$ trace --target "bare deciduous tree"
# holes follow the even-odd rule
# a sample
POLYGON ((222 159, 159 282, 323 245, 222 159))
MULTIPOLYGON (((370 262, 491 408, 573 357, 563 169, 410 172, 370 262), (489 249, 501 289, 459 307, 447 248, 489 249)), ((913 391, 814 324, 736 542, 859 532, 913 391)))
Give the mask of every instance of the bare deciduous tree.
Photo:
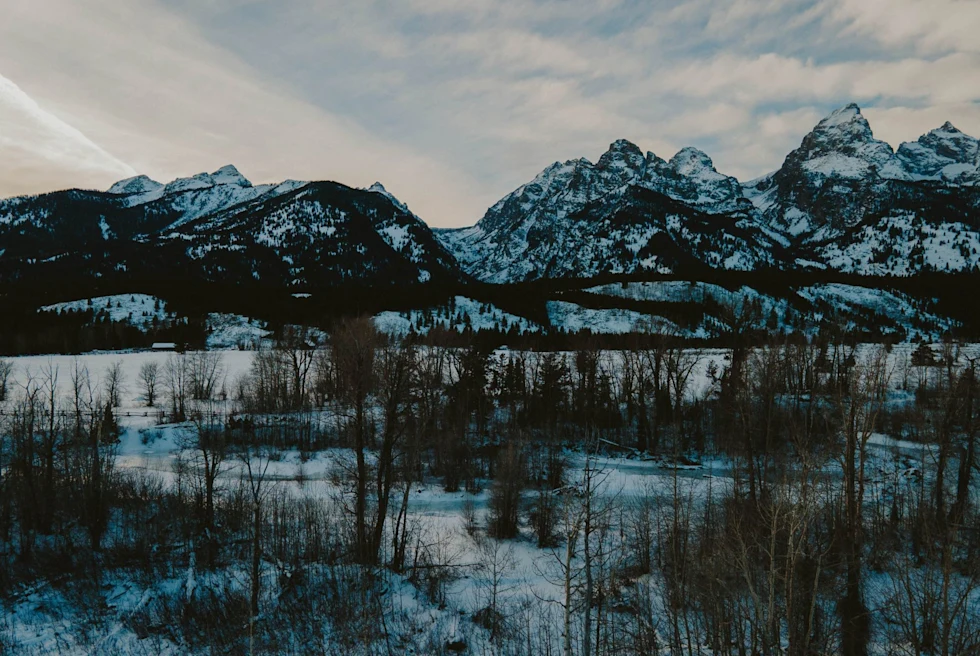
POLYGON ((147 407, 153 407, 156 401, 160 367, 159 363, 154 361, 146 361, 141 366, 138 375, 138 383, 142 391, 143 399, 147 407))

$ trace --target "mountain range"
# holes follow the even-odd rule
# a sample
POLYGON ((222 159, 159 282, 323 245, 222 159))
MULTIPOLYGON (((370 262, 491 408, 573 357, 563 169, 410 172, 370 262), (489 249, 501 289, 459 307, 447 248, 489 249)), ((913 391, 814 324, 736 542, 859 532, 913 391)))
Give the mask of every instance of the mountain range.
POLYGON ((947 124, 894 151, 890 145, 874 138, 871 126, 853 103, 824 118, 773 173, 745 184, 716 170, 708 154, 687 147, 667 161, 626 141, 618 141, 594 164, 584 158, 551 165, 530 182, 502 199, 473 227, 437 233, 467 272, 482 280, 502 283, 546 277, 587 276, 645 271, 674 272, 698 266, 726 270, 828 270, 868 275, 907 275, 926 270, 952 271, 973 270, 980 258, 980 157, 977 140, 947 124))
POLYGON ((626 140, 615 141, 595 163, 583 158, 555 163, 492 206, 472 228, 432 230, 379 183, 363 190, 332 182, 287 181, 276 185, 253 185, 232 166, 163 184, 142 175, 118 182, 106 191, 71 190, 0 200, 0 285, 64 279, 97 281, 135 276, 178 276, 181 280, 247 285, 251 283, 294 291, 356 284, 393 287, 476 282, 506 284, 532 281, 663 274, 697 279, 707 273, 776 271, 910 277, 920 273, 974 271, 980 259, 980 142, 948 123, 895 150, 875 137, 860 109, 851 103, 823 119, 773 173, 745 183, 718 171, 708 154, 686 147, 667 160, 626 140))

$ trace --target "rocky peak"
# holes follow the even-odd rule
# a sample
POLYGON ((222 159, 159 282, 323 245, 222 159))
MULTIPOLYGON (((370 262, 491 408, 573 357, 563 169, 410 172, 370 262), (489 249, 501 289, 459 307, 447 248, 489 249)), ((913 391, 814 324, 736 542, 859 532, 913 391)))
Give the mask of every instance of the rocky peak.
POLYGON ((788 155, 779 176, 785 180, 787 174, 795 180, 801 168, 807 176, 815 175, 819 178, 866 179, 882 178, 897 179, 906 179, 908 175, 888 143, 875 139, 870 126, 857 105, 852 103, 834 111, 820 122, 803 140, 800 147, 788 155))
POLYGON ((216 185, 227 184, 232 184, 244 187, 248 187, 252 186, 251 182, 241 174, 235 166, 231 165, 226 165, 213 172, 210 176, 212 183, 216 185))
POLYGON ((699 174, 705 171, 716 172, 711 158, 705 152, 693 147, 685 147, 676 153, 671 159, 669 163, 679 175, 690 176, 699 174))
POLYGON ((856 104, 852 103, 833 112, 818 123, 812 131, 805 137, 801 148, 812 154, 816 154, 831 151, 849 152, 862 145, 872 143, 885 143, 875 141, 870 125, 856 104))
POLYGON ((156 192, 163 188, 162 184, 153 180, 145 175, 139 175, 134 177, 128 178, 115 183, 109 188, 108 193, 112 194, 123 195, 143 194, 156 192))
POLYGON ((202 172, 187 178, 178 178, 167 184, 163 193, 168 194, 194 190, 206 189, 218 186, 229 185, 245 188, 252 187, 251 183, 232 165, 226 165, 211 173, 202 172))
POLYGON ((388 191, 383 184, 377 181, 365 190, 382 195, 388 199, 398 208, 404 212, 409 213, 410 212, 406 204, 401 201, 388 191))
POLYGON ((916 178, 943 180, 956 183, 961 183, 980 180, 980 160, 980 140, 961 132, 948 121, 940 127, 922 136, 915 142, 904 143, 899 147, 897 155, 910 175, 916 178))
POLYGON ((644 155, 640 148, 628 140, 621 139, 612 143, 609 148, 599 159, 595 166, 596 170, 603 173, 609 173, 616 177, 616 184, 625 184, 632 181, 642 174, 645 161, 644 155))

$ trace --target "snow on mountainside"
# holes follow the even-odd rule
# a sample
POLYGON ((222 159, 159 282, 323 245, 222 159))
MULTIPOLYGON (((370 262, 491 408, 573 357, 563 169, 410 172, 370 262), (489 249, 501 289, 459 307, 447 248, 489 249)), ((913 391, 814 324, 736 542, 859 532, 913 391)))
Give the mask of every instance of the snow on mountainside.
POLYGON ((778 171, 757 181, 746 189, 746 195, 756 206, 765 222, 776 231, 787 234, 791 240, 806 242, 834 236, 862 219, 876 196, 886 191, 881 182, 887 179, 907 180, 909 176, 889 144, 875 139, 870 126, 856 105, 852 104, 837 110, 821 121, 803 140, 800 147, 789 154, 778 171))
POLYGON ((170 251, 178 250, 194 264, 203 268, 208 278, 220 280, 252 279, 294 286, 351 282, 402 283, 425 283, 434 277, 455 278, 458 270, 455 261, 434 238, 431 231, 422 221, 385 195, 351 188, 335 183, 311 183, 283 194, 263 196, 179 225, 160 235, 160 243, 170 251))
POLYGON ((980 266, 980 233, 976 226, 957 221, 929 222, 911 212, 891 214, 873 223, 863 225, 836 240, 829 241, 818 248, 821 258, 834 270, 865 275, 889 275, 908 276, 922 270, 951 271, 972 270, 980 266))
POLYGON ((38 308, 42 312, 52 312, 60 314, 66 312, 81 312, 92 311, 96 320, 102 315, 114 322, 125 322, 139 328, 144 328, 150 325, 175 318, 174 314, 167 311, 166 302, 156 297, 144 294, 122 294, 118 295, 104 296, 59 303, 38 308))
POLYGON ((902 144, 897 151, 897 157, 901 160, 907 171, 918 179, 933 180, 956 184, 973 185, 980 183, 980 140, 964 134, 947 121, 943 126, 922 136, 915 142, 902 144))
POLYGON ((259 348, 263 340, 273 333, 266 328, 265 323, 242 315, 222 313, 209 313, 207 320, 207 326, 208 334, 206 342, 209 349, 229 349, 252 350, 259 348))
MULTIPOLYGON (((600 285, 584 290, 589 294, 604 299, 602 305, 615 306, 615 299, 626 299, 637 309, 636 301, 663 305, 650 305, 649 315, 637 310, 621 310, 613 307, 599 310, 579 309, 570 316, 588 314, 597 318, 590 323, 597 327, 602 325, 601 319, 614 328, 611 332, 623 332, 629 324, 640 330, 668 330, 676 335, 695 338, 721 335, 732 331, 731 318, 738 315, 746 327, 758 330, 814 335, 826 321, 842 323, 850 330, 880 330, 882 334, 902 333, 908 338, 920 337, 937 339, 957 325, 954 321, 931 312, 920 302, 900 292, 837 283, 812 285, 788 291, 782 296, 772 296, 746 286, 731 290, 719 285, 692 281, 661 281, 600 285), (695 313, 672 310, 671 304, 696 309, 695 313)), ((552 322, 581 328, 585 322, 568 323, 559 314, 552 322)))
POLYGON ((109 188, 108 193, 112 194, 130 196, 146 196, 153 194, 162 195, 165 186, 145 175, 140 175, 117 182, 109 188))
MULTIPOLYGON (((254 186, 233 166, 227 165, 210 174, 200 173, 188 178, 179 178, 167 184, 160 190, 126 197, 124 201, 129 207, 144 206, 147 213, 170 216, 169 229, 186 222, 192 221, 203 216, 263 197, 274 197, 298 188, 296 183, 277 185, 262 185, 254 186)), ((307 183, 298 183, 300 187, 307 183)))
POLYGON ((911 275, 921 270, 959 271, 976 267, 976 227, 980 209, 978 141, 948 124, 894 150, 886 143, 875 139, 868 122, 853 103, 836 111, 820 122, 803 140, 800 147, 788 155, 779 171, 746 184, 745 193, 770 231, 785 236, 797 259, 823 267, 852 273, 911 275))
POLYGON ((613 143, 595 165, 584 158, 551 165, 528 183, 496 203, 474 227, 437 232, 439 239, 455 254, 467 272, 485 281, 500 283, 542 278, 593 276, 602 273, 667 272, 696 263, 714 268, 745 270, 773 264, 772 250, 778 247, 744 211, 752 207, 743 197, 737 180, 717 172, 706 154, 692 148, 683 149, 668 162, 651 153, 644 155, 636 145, 622 139, 613 143))
POLYGON ((693 264, 721 270, 751 270, 768 267, 841 270, 847 272, 911 275, 921 270, 956 271, 975 267, 976 227, 980 213, 980 142, 947 124, 896 150, 876 138, 858 106, 850 103, 820 121, 776 172, 743 185, 716 171, 710 158, 698 149, 684 148, 668 162, 624 140, 614 142, 595 165, 583 158, 554 164, 494 205, 474 227, 436 233, 469 274, 487 282, 504 283, 544 278, 589 277, 602 274, 667 273, 688 270, 693 264))
POLYGON ((684 333, 668 320, 627 309, 609 308, 588 308, 574 303, 562 301, 550 301, 546 304, 550 323, 555 329, 565 332, 574 333, 582 331, 589 331, 599 334, 624 334, 634 332, 672 332, 679 335, 684 333))
POLYGON ((508 313, 489 303, 484 303, 461 296, 455 296, 449 304, 428 310, 413 310, 405 312, 387 311, 380 313, 374 317, 374 322, 380 332, 401 336, 411 333, 426 334, 434 327, 438 327, 459 332, 469 329, 474 331, 487 330, 498 330, 504 332, 515 329, 520 333, 539 332, 541 327, 525 318, 508 313))
POLYGON ((0 201, 0 279, 34 278, 39 274, 101 277, 138 274, 168 276, 234 283, 258 280, 270 285, 337 284, 348 283, 417 284, 436 279, 458 279, 461 274, 456 263, 433 236, 432 231, 401 202, 377 184, 369 192, 334 183, 309 183, 290 180, 277 185, 253 185, 231 165, 210 173, 202 173, 163 185, 142 175, 118 182, 107 193, 75 190, 0 201))

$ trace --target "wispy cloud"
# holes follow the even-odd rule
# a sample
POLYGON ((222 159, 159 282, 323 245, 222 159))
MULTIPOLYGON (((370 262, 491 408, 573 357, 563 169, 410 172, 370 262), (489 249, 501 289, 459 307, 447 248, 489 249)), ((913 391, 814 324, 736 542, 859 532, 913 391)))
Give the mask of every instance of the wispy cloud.
POLYGON ((93 182, 109 177, 113 178, 135 174, 132 168, 97 145, 78 130, 42 108, 10 80, 0 75, 0 154, 0 194, 32 189, 45 190, 52 178, 61 177, 93 182))
MULTIPOLYGON (((434 225, 465 225, 479 218, 487 206, 555 160, 583 156, 595 159, 610 142, 623 136, 667 158, 683 145, 696 145, 712 155, 719 169, 747 179, 774 169, 822 114, 850 100, 861 102, 879 135, 897 144, 951 119, 963 130, 980 133, 980 8, 967 0, 669 0, 652 4, 630 0, 366 0, 356 3, 315 0, 131 0, 123 5, 107 0, 15 0, 11 19, 0 25, 0 72, 15 80, 48 111, 133 168, 164 178, 233 162, 255 178, 316 177, 363 185, 378 178, 434 225)), ((71 174, 56 173, 50 184, 76 184, 71 174)))

